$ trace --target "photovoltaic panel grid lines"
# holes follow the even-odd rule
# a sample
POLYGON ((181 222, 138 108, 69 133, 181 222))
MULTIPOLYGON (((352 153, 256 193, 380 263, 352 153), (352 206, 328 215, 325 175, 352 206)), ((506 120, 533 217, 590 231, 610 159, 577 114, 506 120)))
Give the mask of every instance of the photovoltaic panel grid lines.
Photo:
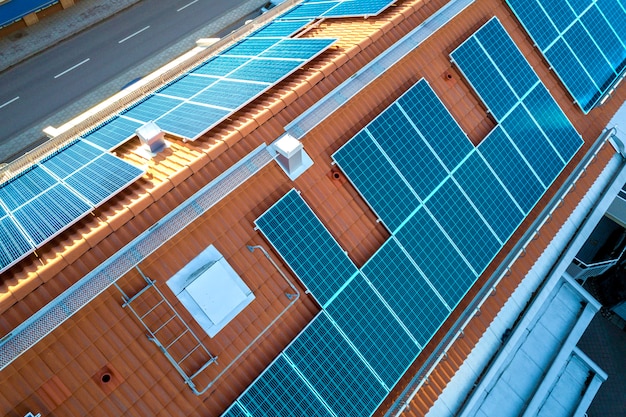
POLYGON ((357 271, 356 267, 326 228, 307 205, 296 190, 292 190, 255 221, 257 227, 282 256, 290 267, 323 307, 335 294, 357 271))
MULTIPOLYGON (((394 254, 382 248, 368 263, 367 271, 379 287, 358 271, 297 192, 292 189, 256 221, 257 226, 291 268, 321 303, 325 312, 303 331, 285 352, 288 360, 334 415, 341 416, 366 415, 373 413, 380 403, 421 351, 421 344, 430 339, 450 311, 396 243, 386 244, 383 248, 394 248, 394 254), (420 308, 414 307, 427 300, 436 302, 420 308), (310 364, 321 360, 317 355, 326 356, 323 363, 310 364), (319 294, 323 286, 327 287, 322 298, 319 294), (310 351, 312 344, 316 346, 314 351, 310 351), (319 339, 327 346, 320 345, 319 339)), ((304 392, 294 397, 292 384, 298 382, 295 378, 280 377, 278 383, 275 369, 277 363, 263 374, 237 401, 253 415, 292 415, 290 411, 279 412, 274 397, 290 396, 304 403, 292 407, 294 415, 326 415, 321 412, 302 414, 310 406, 320 406, 304 392), (270 380, 277 391, 270 395, 266 390, 270 380)))
MULTIPOLYGON (((367 262, 362 269, 362 273, 385 302, 391 309, 421 349, 423 348, 439 328, 451 310, 444 302, 441 295, 435 290, 433 284, 427 281, 424 276, 419 270, 414 260, 409 257, 401 248, 396 239, 389 239, 381 247, 367 262)), ((412 352, 417 356, 419 349, 412 352)))
POLYGON ((339 0, 335 1, 331 0, 305 0, 297 6, 280 16, 281 19, 328 18, 374 16, 380 13, 392 4, 396 0, 339 0))
POLYGON ((612 86, 623 77, 626 66, 626 2, 619 0, 578 1, 574 0, 507 0, 508 4, 585 114, 594 108, 612 86))
POLYGON ((88 143, 79 140, 67 146, 16 177, 0 185, 0 271, 4 270, 29 254, 137 179, 143 174, 142 170, 88 143))
POLYGON ((332 417, 332 415, 313 390, 284 355, 280 355, 247 390, 238 401, 251 416, 270 416, 293 417, 309 416, 332 417))
POLYGON ((309 416, 322 417, 343 417, 362 416, 371 414, 386 395, 387 391, 369 367, 363 357, 351 344, 325 312, 320 312, 292 343, 248 388, 229 409, 223 416, 239 416, 264 417, 268 416, 293 417, 309 416))
POLYGON ((393 312, 366 281, 360 273, 352 280, 348 284, 326 308, 327 313, 346 337, 367 362, 389 390, 393 387, 416 357, 420 350, 416 343, 395 316, 393 312))
POLYGON ((371 415, 382 401, 388 392, 364 360, 363 354, 358 352, 340 332, 323 310, 313 321, 292 343, 283 353, 291 361, 313 388, 325 401, 336 416, 346 417, 371 415))
POLYGON ((238 402, 236 402, 231 405, 227 411, 222 414, 222 417, 249 417, 249 414, 245 412, 238 402))
POLYGON ((524 57, 504 29, 498 19, 494 17, 450 54, 453 60, 489 109, 498 108, 498 115, 494 114, 506 136, 510 139, 542 183, 545 189, 549 186, 580 147, 583 141, 544 86, 533 73, 535 82, 525 84, 525 89, 520 89, 518 79, 521 71, 507 64, 497 65, 498 61, 507 62, 505 58, 510 57, 510 61, 518 61, 524 57), (477 66, 487 65, 492 62, 493 67, 507 86, 519 85, 517 88, 511 87, 513 101, 507 99, 505 107, 502 100, 503 93, 497 88, 492 89, 489 84, 484 82, 481 74, 473 70, 477 66), (475 60, 474 56, 479 53, 488 59, 475 60), (475 53, 467 51, 480 51, 475 53))
POLYGON ((439 185, 474 147, 424 79, 415 85, 353 138, 332 155, 333 159, 362 194, 375 212, 391 232, 397 230, 421 202, 425 201, 439 185))

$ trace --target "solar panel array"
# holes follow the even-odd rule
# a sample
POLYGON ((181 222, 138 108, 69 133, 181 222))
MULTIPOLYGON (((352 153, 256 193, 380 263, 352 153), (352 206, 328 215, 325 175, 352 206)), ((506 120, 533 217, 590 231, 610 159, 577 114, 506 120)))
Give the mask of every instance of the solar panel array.
POLYGON ((619 0, 576 1, 572 0, 507 0, 507 2, 536 44, 583 111, 587 113, 600 101, 602 97, 623 74, 626 67, 626 2, 619 0))
MULTIPOLYGON (((269 32, 258 32, 258 37, 249 37, 237 43, 183 76, 156 91, 134 106, 125 110, 107 122, 84 135, 84 139, 107 149, 113 149, 133 136, 137 128, 148 122, 153 121, 164 131, 191 140, 195 139, 219 123, 325 50, 336 40, 332 39, 318 39, 265 37, 269 32)), ((281 28, 278 24, 272 28, 267 26, 266 30, 274 33, 287 33, 296 29, 292 23, 281 28)), ((297 21, 298 25, 304 25, 309 21, 297 21)))
POLYGON ((332 156, 390 231, 392 235, 359 271, 295 189, 288 193, 257 220, 256 225, 320 303, 324 309, 237 401, 237 406, 250 416, 333 415, 338 416, 371 415, 440 327, 583 142, 496 18, 491 20, 451 54, 453 58, 496 117, 498 125, 476 149, 423 78, 332 156), (493 84, 482 84, 484 73, 500 76, 493 84))
POLYGON ((0 186, 0 272, 6 269, 35 250, 143 175, 142 170, 86 142, 76 141, 7 182, 0 186))
POLYGON ((256 220, 256 225, 323 307, 325 311, 317 317, 239 399, 239 405, 253 416, 322 415, 348 416, 372 414, 449 314, 450 309, 427 281, 420 276, 417 268, 394 240, 388 241, 359 271, 296 190, 292 190, 256 220), (416 301, 425 305, 424 312, 414 308, 416 301), (406 297, 407 285, 414 297, 406 297))
POLYGON ((297 6, 280 16, 280 18, 287 19, 322 18, 330 18, 351 17, 374 16, 380 13, 396 1, 394 0, 305 0, 297 6))
POLYGON ((378 14, 394 2, 389 0, 343 0, 333 1, 305 0, 300 4, 262 27, 243 39, 147 97, 139 103, 110 119, 83 135, 83 139, 109 150, 116 148, 134 136, 137 129, 147 122, 154 121, 165 132, 193 141, 224 120, 328 48, 337 39, 290 38, 316 19, 332 17, 372 16, 378 14))

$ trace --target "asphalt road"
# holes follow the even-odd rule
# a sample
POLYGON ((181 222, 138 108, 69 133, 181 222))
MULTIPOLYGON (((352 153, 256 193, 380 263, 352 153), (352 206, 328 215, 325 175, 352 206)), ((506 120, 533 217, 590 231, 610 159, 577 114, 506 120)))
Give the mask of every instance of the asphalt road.
POLYGON ((21 63, 0 75, 0 145, 11 140, 15 136, 98 87, 153 55, 173 44, 229 10, 236 8, 247 0, 151 0, 138 3, 121 13, 21 63))

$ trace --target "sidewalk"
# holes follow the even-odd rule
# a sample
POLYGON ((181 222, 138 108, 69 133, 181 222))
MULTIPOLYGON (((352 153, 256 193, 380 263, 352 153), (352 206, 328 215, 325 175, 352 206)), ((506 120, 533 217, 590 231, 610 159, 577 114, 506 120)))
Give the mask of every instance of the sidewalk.
MULTIPOLYGON (((178 56, 193 48, 197 39, 202 38, 221 36, 225 33, 229 33, 246 20, 259 16, 259 9, 267 0, 249 0, 240 6, 221 16, 177 43, 144 61, 131 70, 124 73, 65 108, 15 137, 8 143, 0 146, 0 163, 12 160, 46 141, 43 129, 48 126, 60 126, 118 91, 122 85, 152 72, 178 56)), ((0 68, 6 68, 87 28, 140 1, 141 0, 109 0, 105 2, 97 0, 83 0, 73 7, 41 21, 31 28, 24 29, 25 35, 21 38, 14 41, 7 39, 0 40, 0 68)))

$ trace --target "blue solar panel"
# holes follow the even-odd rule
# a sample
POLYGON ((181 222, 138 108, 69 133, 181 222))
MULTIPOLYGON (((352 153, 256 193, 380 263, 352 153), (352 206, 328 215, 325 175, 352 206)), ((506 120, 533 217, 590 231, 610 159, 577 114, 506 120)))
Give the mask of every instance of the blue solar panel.
POLYGON ((264 37, 289 37, 313 21, 313 19, 304 19, 300 20, 287 20, 289 21, 274 20, 267 25, 253 33, 253 34, 249 36, 257 38, 264 37))
POLYGON ((455 179, 473 204, 483 216, 502 242, 506 242, 513 232, 524 219, 526 212, 523 212, 510 196, 477 151, 470 155, 453 175, 455 179))
MULTIPOLYGON (((325 309, 328 314, 382 380, 388 388, 392 388, 417 356, 420 350, 415 343, 363 277, 359 273, 325 309)), ((410 280, 409 275, 404 278, 410 280)))
MULTIPOLYGON (((0 228, 3 232, 0 238, 0 270, 4 269, 47 241, 82 217, 95 206, 86 198, 87 194, 78 192, 75 188, 82 188, 88 192, 97 192, 114 179, 132 173, 133 177, 126 180, 124 186, 141 175, 142 171, 127 163, 82 140, 77 140, 44 159, 30 169, 0 186, 0 199, 4 205, 0 204, 0 228), (98 167, 98 161, 109 161, 111 165, 110 172, 103 175, 101 171, 103 167, 88 173, 84 171, 86 166, 98 167), (84 176, 77 183, 74 176, 76 172, 83 172, 84 176), (6 206, 12 217, 7 216, 6 206)), ((119 187, 108 191, 106 198, 119 191, 119 187)))
POLYGON ((332 417, 332 415, 317 396, 294 369, 284 356, 280 355, 246 391, 238 400, 252 416, 257 417, 275 416, 286 417, 298 417, 307 416, 332 417))
POLYGON ((38 246, 79 218, 83 216, 90 209, 89 205, 82 200, 77 195, 61 184, 57 184, 13 212, 13 215, 28 234, 32 241, 38 246))
POLYGON ((540 49, 545 50, 560 34, 546 13, 537 0, 527 0, 521 1, 515 0, 511 1, 507 1, 526 29, 533 38, 540 49))
POLYGON ((572 9, 569 6, 566 0, 542 0, 541 4, 559 31, 564 32, 569 25, 573 22, 576 16, 572 9))
POLYGON ((255 221, 256 225, 323 307, 335 294, 357 271, 356 267, 325 227, 295 190, 292 190, 255 221))
POLYGON ((248 415, 241 407, 238 402, 234 402, 232 406, 222 414, 222 417, 248 417, 248 415))
POLYGON ((549 41, 545 41, 547 25, 537 24, 539 12, 537 2, 526 0, 506 0, 536 42, 552 67, 581 108, 586 113, 593 108, 626 68, 626 11, 618 0, 598 0, 594 2, 590 0, 541 0, 540 4, 559 30, 555 35, 550 30, 549 41))
POLYGON ((134 135, 137 128, 138 128, 143 124, 125 118, 116 116, 102 125, 82 136, 86 140, 95 145, 99 146, 107 151, 115 148, 123 143, 134 135))
POLYGON ((12 219, 5 215, 0 217, 0 270, 2 270, 16 261, 34 249, 12 219))
POLYGON ((474 147, 465 134, 426 81, 422 79, 398 99, 398 103, 447 168, 452 171, 474 147))
POLYGON ((336 162, 363 196, 368 203, 381 219, 391 232, 396 230, 400 225, 419 205, 419 201, 391 164, 366 131, 362 131, 353 138, 334 154, 332 156, 336 162))
POLYGON ((336 416, 354 416, 371 415, 386 395, 387 391, 342 335, 338 331, 323 311, 311 323, 293 342, 285 351, 284 355, 291 361, 310 384, 325 400, 336 416))
POLYGON ((604 17, 609 23, 623 43, 626 45, 626 7, 622 4, 621 6, 619 0, 597 0, 596 5, 602 13, 604 17))
POLYGON ((303 62, 299 60, 256 59, 253 59, 230 74, 227 78, 241 80, 271 83, 275 83, 287 76, 290 73, 302 66, 303 62))
POLYGON ((150 121, 154 121, 183 102, 182 100, 158 95, 153 95, 128 110, 121 113, 125 116, 132 118, 145 123, 150 121))
POLYGON ((489 58, 488 54, 484 50, 474 37, 471 37, 455 50, 451 54, 456 64, 484 102, 487 107, 498 121, 502 120, 512 107, 517 103, 518 99, 509 85, 489 58))
POLYGON ((588 73, 594 81, 599 90, 605 90, 612 82, 615 78, 615 74, 609 63, 604 57, 603 53, 598 48, 594 40, 585 29, 580 22, 576 22, 563 36, 565 40, 573 51, 577 51, 576 55, 588 73))
POLYGON ((359 0, 355 1, 342 1, 336 6, 324 13, 321 17, 327 18, 332 17, 340 17, 373 16, 377 15, 389 6, 395 0, 359 0))
POLYGON ((220 77, 221 76, 225 76, 250 60, 250 58, 216 56, 192 71, 191 74, 200 74, 220 77))
POLYGON ((280 18, 287 19, 317 18, 321 16, 331 8, 336 6, 340 2, 336 1, 328 1, 330 2, 312 3, 302 3, 290 10, 285 14, 280 16, 280 18))
POLYGON ((77 170, 66 179, 67 184, 77 191, 89 200, 93 206, 97 206, 115 194, 142 175, 143 171, 136 167, 117 158, 110 154, 104 154, 92 162, 77 170))
POLYGON ((309 59, 326 49, 336 41, 335 39, 320 39, 299 38, 295 39, 285 39, 276 44, 260 55, 260 57, 267 58, 298 59, 309 59))
POLYGON ((501 125, 508 134, 512 141, 537 174, 545 186, 551 184, 561 171, 565 165, 563 161, 550 144, 550 143, 523 106, 518 106, 513 111, 510 116, 503 121, 501 125))
POLYGON ((268 84, 263 84, 231 81, 224 79, 214 84, 193 98, 191 101, 235 110, 246 104, 261 93, 269 88, 268 84))
POLYGON ((421 346, 425 346, 447 318, 449 313, 448 309, 400 247, 395 239, 391 238, 385 242, 382 246, 367 262, 362 268, 362 272, 372 284, 421 346))
POLYGON ((598 45, 607 58, 612 69, 616 70, 617 72, 621 71, 626 60, 626 48, 623 47, 622 42, 612 29, 608 22, 601 13, 597 7, 593 7, 580 18, 582 23, 593 39, 595 39, 598 45))
POLYGON ((500 126, 498 126, 482 141, 478 148, 480 152, 525 213, 529 212, 546 190, 539 180, 510 141, 500 126))
POLYGON ((587 108, 588 103, 593 103, 600 95, 599 89, 563 39, 558 39, 556 43, 545 52, 547 59, 558 64, 554 66, 554 70, 563 81, 581 107, 587 108))
POLYGON ((280 41, 280 39, 270 39, 266 38, 262 39, 258 38, 247 38, 221 52, 221 56, 243 56, 254 57, 259 55, 273 45, 280 41))
POLYGON ((447 171, 427 144, 405 116, 398 105, 393 104, 366 127, 385 153, 392 161, 419 197, 423 200, 430 194, 447 175, 447 171))
POLYGON ((216 82, 220 78, 209 76, 203 76, 192 74, 188 74, 162 88, 157 91, 159 93, 176 97, 183 99, 188 99, 216 82))
POLYGON ((7 207, 11 211, 16 209, 20 206, 33 198, 53 185, 57 183, 56 179, 54 178, 39 166, 36 166, 31 169, 21 174, 17 177, 1 185, 0 186, 0 199, 7 207))
POLYGON ((407 252, 434 287, 450 307, 454 308, 475 281, 477 275, 464 260, 425 209, 419 209, 395 235, 399 243, 405 248, 407 252))
POLYGON ((190 139, 194 139, 213 126, 225 119, 231 112, 222 109, 189 103, 185 103, 158 119, 156 123, 162 130, 190 139))
POLYGON ((508 34, 497 20, 492 19, 481 28, 476 37, 480 43, 487 52, 497 67, 516 93, 518 97, 523 97, 539 80, 536 74, 523 55, 516 46, 508 34))
POLYGON ((569 161, 583 144, 582 138, 576 131, 558 105, 551 96, 547 89, 541 84, 531 91, 531 93, 524 99, 524 103, 531 114, 550 140, 552 144, 564 161, 569 161))
POLYGON ((79 140, 62 149, 60 152, 54 154, 43 161, 40 164, 60 178, 64 179, 78 169, 104 154, 103 150, 98 149, 86 142, 79 140))
POLYGON ((568 0, 569 5, 573 9, 575 14, 578 15, 582 14, 589 6, 593 4, 595 0, 568 0))
POLYGON ((472 266, 476 272, 481 273, 501 248, 501 244, 476 210, 462 193, 460 189, 452 180, 447 180, 425 204, 435 218, 472 266))

